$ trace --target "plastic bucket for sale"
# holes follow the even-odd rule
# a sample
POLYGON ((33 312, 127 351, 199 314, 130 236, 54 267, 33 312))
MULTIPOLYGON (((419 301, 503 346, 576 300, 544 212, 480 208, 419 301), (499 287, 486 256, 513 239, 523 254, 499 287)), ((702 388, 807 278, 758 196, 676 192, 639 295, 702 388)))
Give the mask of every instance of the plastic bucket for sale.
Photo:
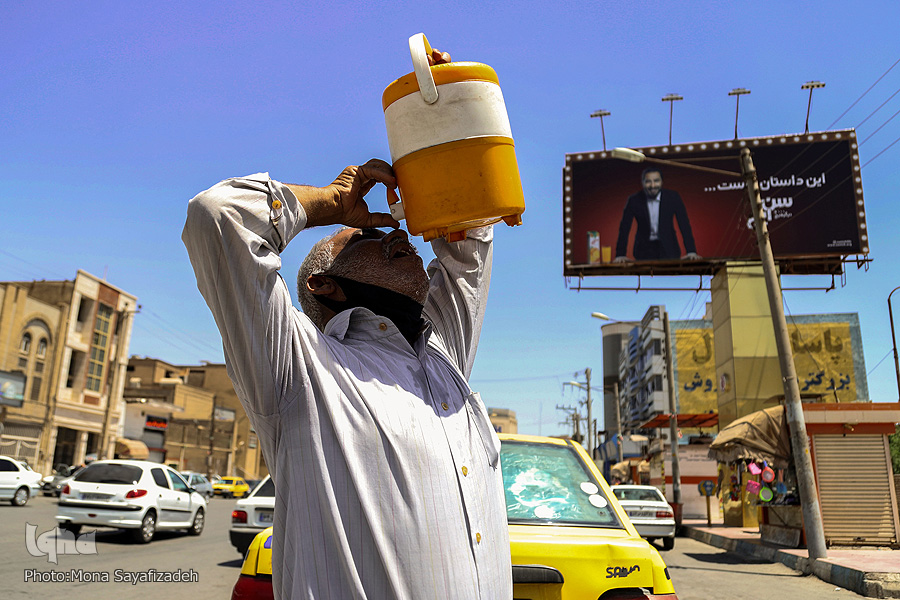
POLYGON ((459 62, 429 66, 427 57, 432 51, 424 34, 417 34, 408 39, 414 71, 391 83, 383 92, 383 105, 391 157, 402 201, 390 205, 391 213, 398 220, 406 218, 408 233, 421 236, 427 241, 440 236, 452 241, 463 239, 467 229, 503 221, 512 226, 521 224, 525 205, 508 116, 496 74, 492 68, 481 63, 459 62))

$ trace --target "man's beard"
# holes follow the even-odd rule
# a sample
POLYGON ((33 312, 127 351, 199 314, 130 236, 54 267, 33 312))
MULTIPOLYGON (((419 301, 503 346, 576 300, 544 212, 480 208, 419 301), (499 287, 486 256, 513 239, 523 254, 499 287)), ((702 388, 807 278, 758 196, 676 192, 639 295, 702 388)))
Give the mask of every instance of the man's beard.
POLYGON ((329 270, 331 273, 363 283, 379 286, 404 295, 410 298, 419 304, 424 304, 428 294, 429 284, 428 276, 422 268, 411 273, 392 268, 390 261, 391 244, 384 247, 384 261, 374 262, 357 255, 339 258, 329 270))

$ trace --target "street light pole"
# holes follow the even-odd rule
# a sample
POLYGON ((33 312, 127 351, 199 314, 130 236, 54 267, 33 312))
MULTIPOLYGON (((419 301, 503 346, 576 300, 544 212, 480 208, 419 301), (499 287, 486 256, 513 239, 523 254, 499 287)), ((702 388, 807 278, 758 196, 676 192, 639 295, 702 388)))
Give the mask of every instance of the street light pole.
POLYGON ((669 134, 669 145, 672 145, 672 133, 673 111, 674 101, 679 101, 683 100, 683 97, 677 94, 668 94, 661 99, 664 102, 668 101, 670 104, 669 134))
POLYGON ((590 117, 595 118, 599 117, 600 118, 602 138, 603 142, 603 150, 606 151, 605 132, 603 121, 603 116, 609 116, 612 114, 610 112, 602 109, 591 113, 590 117))
POLYGON ((893 317, 892 314, 891 297, 894 292, 900 289, 900 286, 896 287, 889 294, 887 299, 891 329, 893 353, 898 386, 898 395, 900 392, 900 359, 898 359, 898 352, 897 348, 893 317))
POLYGON ((805 133, 809 133, 809 118, 811 106, 811 102, 812 94, 813 89, 821 88, 825 87, 825 83, 817 81, 809 81, 802 85, 801 89, 809 89, 809 98, 807 111, 806 118, 805 133))
POLYGON ((741 152, 741 166, 751 205, 772 316, 785 396, 785 411, 789 426, 792 451, 796 469, 809 557, 811 561, 827 557, 827 552, 808 439, 791 345, 784 312, 781 291, 766 223, 762 210, 762 203, 757 175, 749 149, 743 148, 741 152))
POLYGON ((735 88, 728 93, 729 96, 736 96, 735 130, 734 138, 738 140, 738 123, 739 103, 739 99, 741 95, 751 94, 750 90, 743 88, 735 88))

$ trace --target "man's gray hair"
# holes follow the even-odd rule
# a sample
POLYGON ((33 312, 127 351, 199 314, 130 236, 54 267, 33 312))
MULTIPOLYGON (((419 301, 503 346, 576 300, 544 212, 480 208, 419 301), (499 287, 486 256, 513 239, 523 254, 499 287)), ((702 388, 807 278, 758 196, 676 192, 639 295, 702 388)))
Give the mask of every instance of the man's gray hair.
POLYGON ((298 299, 303 311, 320 330, 324 330, 326 322, 321 305, 307 287, 307 279, 312 275, 324 273, 328 271, 334 263, 333 248, 334 244, 333 239, 343 228, 320 240, 313 245, 298 271, 297 282, 298 299))

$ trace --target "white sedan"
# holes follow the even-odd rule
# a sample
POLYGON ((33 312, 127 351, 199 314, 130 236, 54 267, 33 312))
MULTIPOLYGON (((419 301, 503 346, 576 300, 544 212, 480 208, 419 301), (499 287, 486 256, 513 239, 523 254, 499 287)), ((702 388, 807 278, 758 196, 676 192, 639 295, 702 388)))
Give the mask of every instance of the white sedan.
POLYGON ((24 506, 29 498, 39 493, 41 489, 42 475, 32 470, 27 464, 10 457, 0 456, 0 500, 8 500, 15 506, 24 506))
POLYGON ((190 487, 176 471, 159 463, 131 460, 107 460, 93 462, 65 485, 61 491, 56 518, 60 527, 77 534, 83 525, 129 529, 135 541, 145 543, 150 542, 157 530, 186 530, 189 535, 200 535, 204 527, 207 504, 204 498, 190 487))
POLYGON ((673 510, 659 489, 653 486, 635 485, 615 485, 611 489, 639 534, 651 542, 661 537, 664 549, 670 550, 674 547, 676 526, 673 510))
POLYGON ((232 522, 229 534, 231 543, 243 556, 248 549, 256 534, 273 525, 274 518, 275 492, 274 483, 268 475, 252 491, 248 497, 238 500, 232 513, 232 522))

